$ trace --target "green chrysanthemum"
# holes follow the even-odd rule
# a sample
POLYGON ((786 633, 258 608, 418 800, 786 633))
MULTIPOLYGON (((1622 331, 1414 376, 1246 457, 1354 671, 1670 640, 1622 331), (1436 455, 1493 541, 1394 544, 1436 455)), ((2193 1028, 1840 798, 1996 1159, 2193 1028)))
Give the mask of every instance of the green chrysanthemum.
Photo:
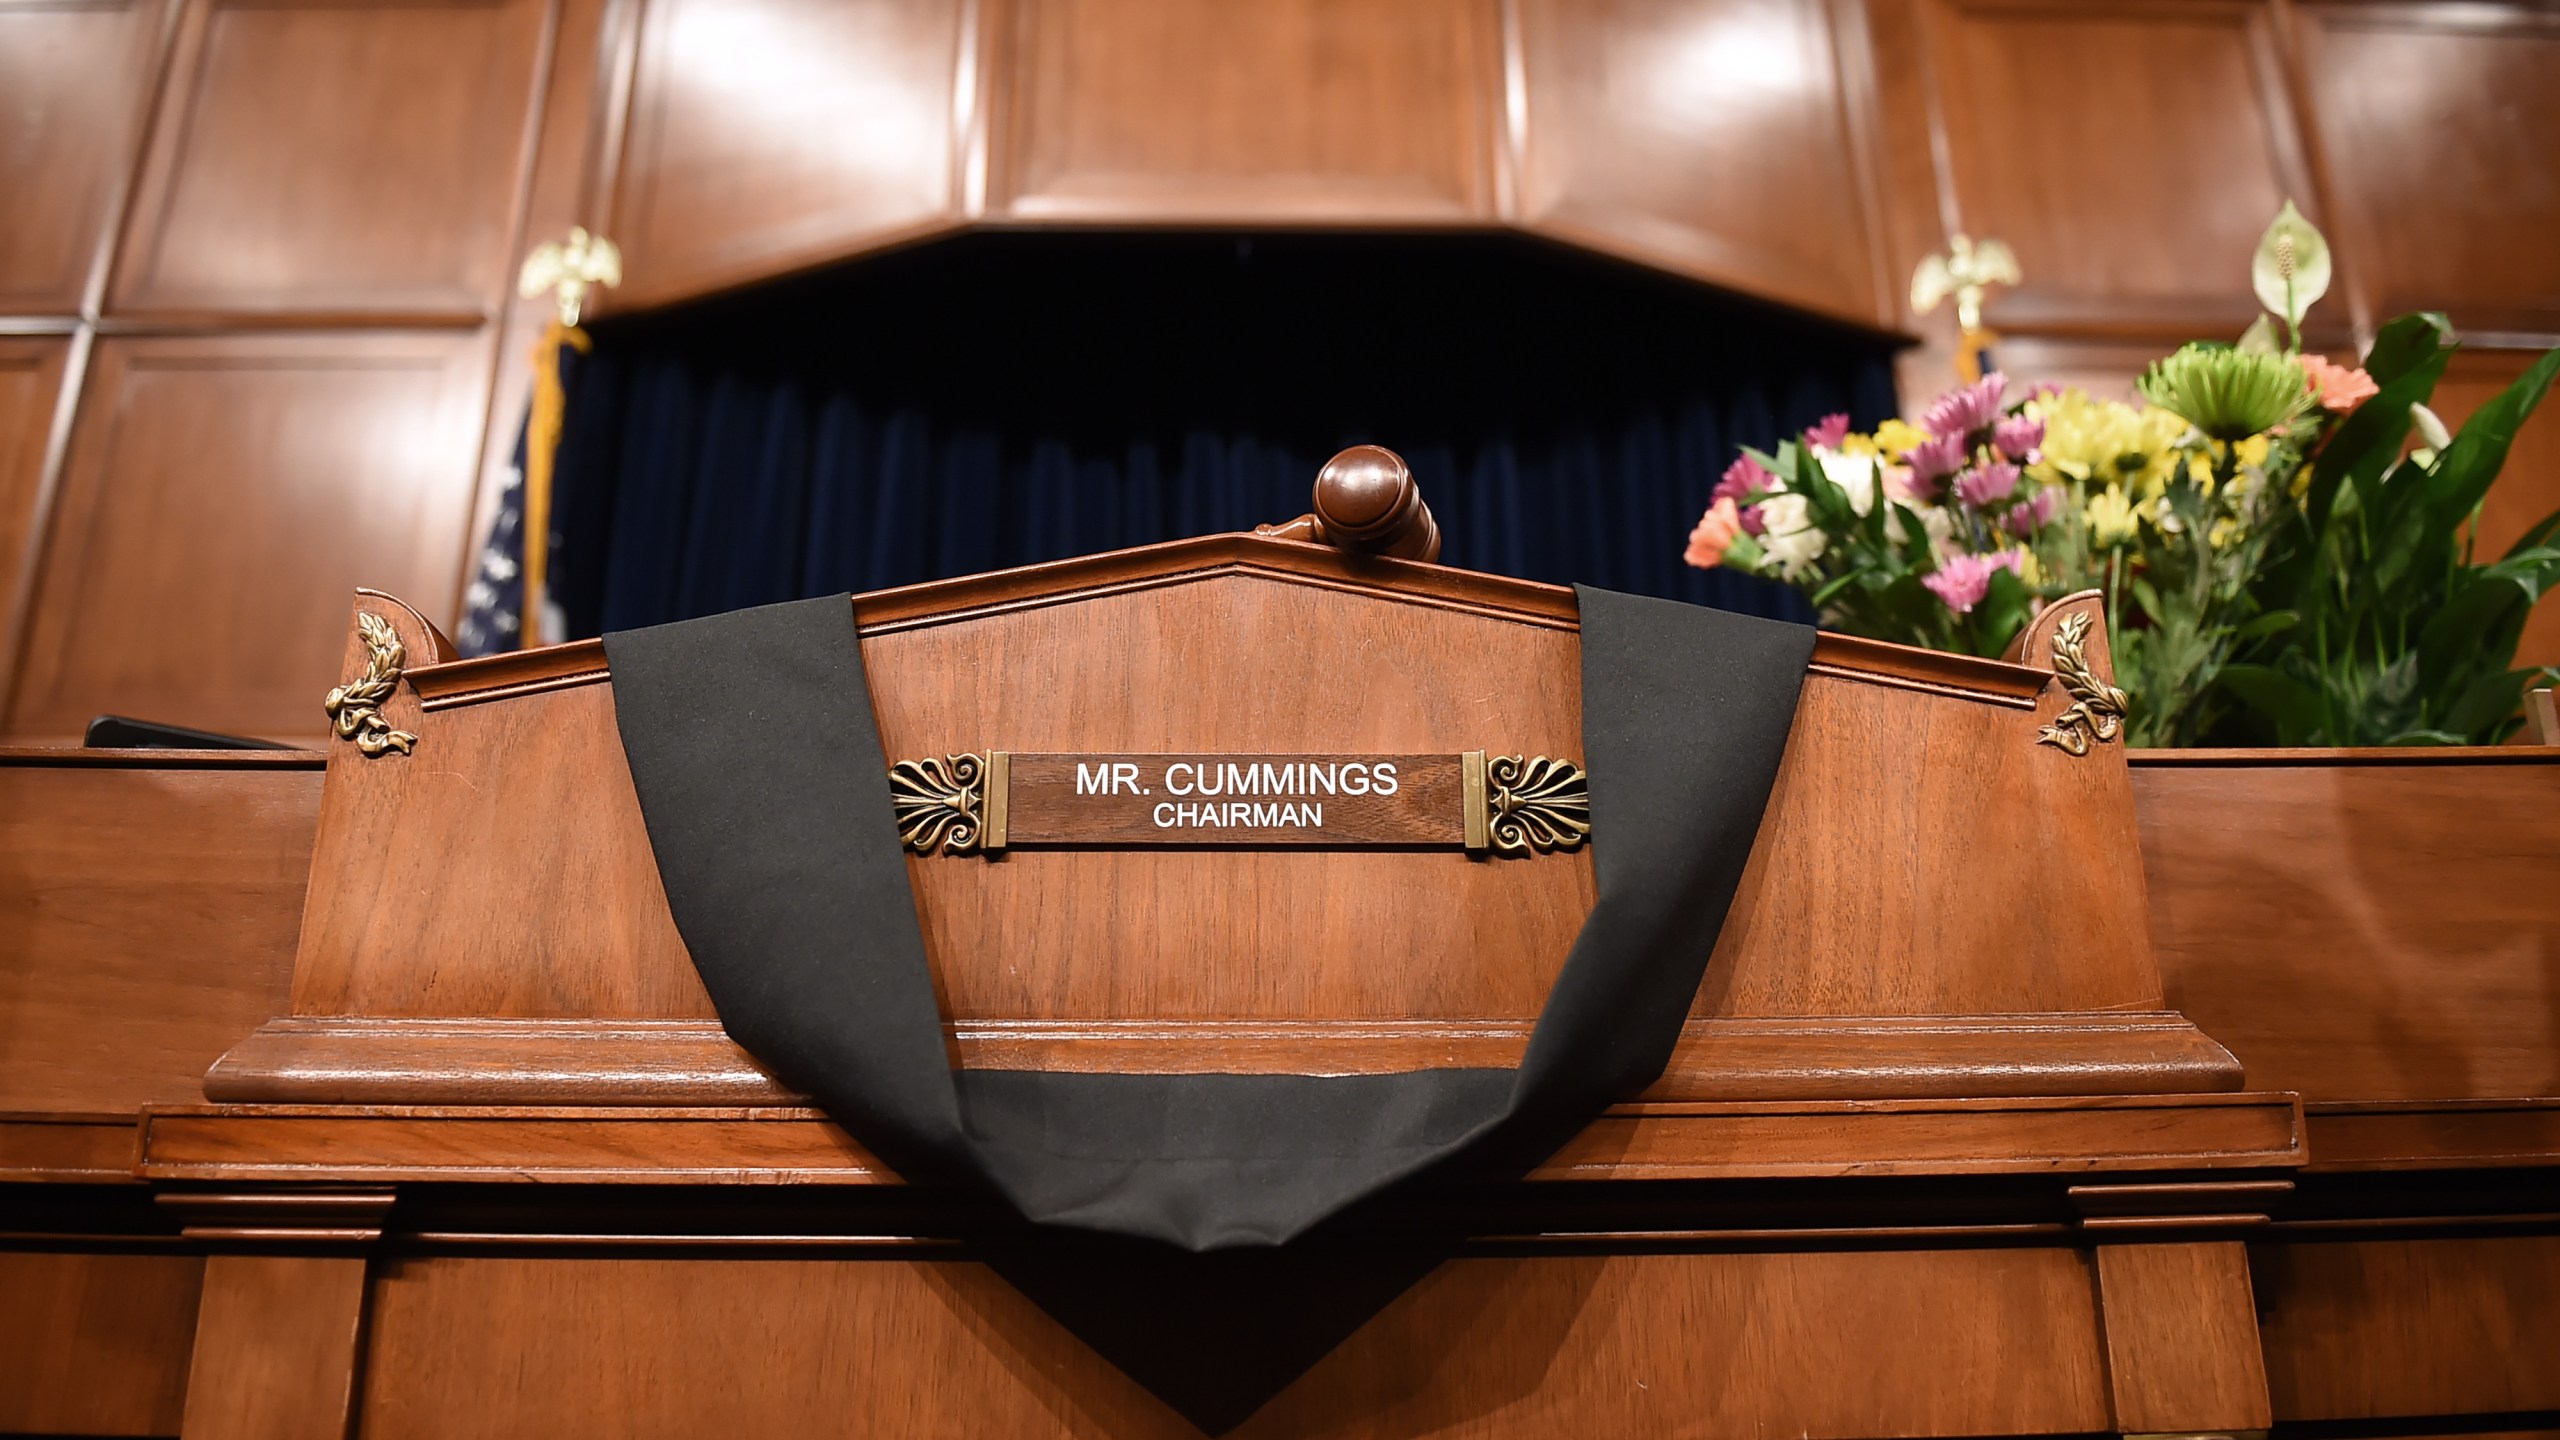
POLYGON ((2231 442, 2262 434, 2292 417, 2307 403, 2310 393, 2304 369, 2288 356, 2244 351, 2227 346, 2192 343, 2152 365, 2140 379, 2138 388, 2149 402, 2186 420, 2212 439, 2231 442))

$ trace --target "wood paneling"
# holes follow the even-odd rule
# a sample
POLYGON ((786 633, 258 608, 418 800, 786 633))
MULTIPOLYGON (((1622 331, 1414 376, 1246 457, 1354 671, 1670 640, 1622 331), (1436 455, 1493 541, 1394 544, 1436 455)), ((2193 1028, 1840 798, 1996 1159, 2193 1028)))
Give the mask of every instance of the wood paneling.
POLYGON ((2560 1095, 2560 899, 2548 882, 2550 817, 2560 808, 2560 764, 2342 764, 2270 762, 2228 766, 2152 762, 2133 766, 2155 940, 2170 1004, 2236 1053, 2252 1086, 2301 1092, 2308 1101, 2406 1101, 2560 1095))
POLYGON ((609 232, 624 249, 627 276, 620 303, 642 304, 751 280, 903 237, 935 223, 954 207, 955 80, 964 51, 961 0, 661 0, 648 6, 632 97, 627 143, 609 232))
POLYGON ((187 1385, 188 1355, 204 1261, 196 1256, 62 1252, 0 1253, 0 1432, 176 1436, 187 1385))
POLYGON ((2544 6, 2435 4, 2306 4, 2296 11, 2306 84, 2336 209, 2332 231, 2365 310, 2374 323, 2408 310, 2441 309, 2465 330, 2560 333, 2560 166, 2555 165, 2550 137, 2560 133, 2560 17, 2544 6))
POLYGON ((2099 1246, 2096 1255, 2115 1430, 2148 1434, 2265 1430, 2271 1420, 2245 1249, 2238 1242, 2099 1246))
POLYGON ((1520 15, 1526 105, 1521 210, 1531 228, 1623 253, 1724 284, 1868 323, 1879 320, 1878 280, 1860 155, 1852 138, 1850 86, 1845 80, 1827 0, 1606 0, 1525 0, 1520 15))
POLYGON ((2560 1408, 2560 1263, 2560 1235, 2337 1242, 2251 1247, 2274 1414, 2277 1422, 2532 1411, 2560 1408))
MULTIPOLYGON (((2517 436, 2502 473, 2483 502, 2474 558, 2487 562, 2503 554, 2528 528, 2560 508, 2560 393, 2548 395, 2517 436)), ((2450 427, 2460 427, 2476 409, 2513 382, 2537 356, 2531 352, 2467 350, 2459 353, 2437 387, 2433 407, 2450 427)), ((2517 663, 2560 666, 2560 605, 2539 604, 2518 649, 2517 663)))
POLYGON ((449 606, 459 574, 487 363, 486 342, 471 335, 418 334, 112 338, 100 341, 42 559, 30 631, 5 729, 17 737, 70 737, 101 711, 276 738, 317 737, 326 726, 319 706, 345 646, 345 596, 358 582, 399 585, 449 606))
MULTIPOLYGON (((42 500, 43 470, 65 366, 72 341, 65 338, 0 338, 0 668, 5 666, 18 620, 32 554, 31 542, 42 500)), ((0 11, 0 26, 7 23, 5 11, 0 11)))
POLYGON ((131 164, 165 6, 164 0, 106 0, 102 3, 0 5, 0 137, 0 195, 7 196, 7 221, 0 224, 0 313, 70 314, 79 311, 105 223, 131 164))
POLYGON ((185 1401, 185 1440, 344 1440, 353 1396, 359 1332, 366 1298, 367 1262, 361 1256, 215 1255, 204 1261, 203 1292, 185 1401))
POLYGON ((320 775, 315 767, 286 768, 262 758, 207 768, 70 766, 0 760, 0 974, 0 1111, 112 1112, 202 1098, 201 1079, 214 1060, 289 1003, 291 957, 316 820, 320 775))
POLYGON ((1001 210, 1014 218, 1202 222, 1234 219, 1350 223, 1491 218, 1490 149, 1500 56, 1495 9, 1471 0, 1271 0, 1241 6, 1220 0, 1016 0, 1003 39, 1003 102, 992 133, 1005 137, 996 179, 1001 210))
MULTIPOLYGON (((2059 1433, 2107 1429, 2106 1389, 2086 1261, 2068 1251, 1979 1250, 1797 1255, 1714 1255, 1470 1260, 1444 1264, 1235 1432, 1236 1436, 1440 1436, 1455 1440, 1558 1435, 1750 1434, 1764 1427, 1806 1437, 2059 1433)), ((1196 1433, 982 1267, 887 1260, 736 1261, 411 1259, 389 1266, 377 1282, 363 1381, 362 1433, 377 1440, 605 1433, 761 1436, 1188 1436, 1196 1433)))
POLYGON ((2095 8, 2046 0, 1916 0, 1925 7, 1926 52, 1953 194, 1952 225, 2011 244, 2026 279, 2014 290, 1997 292, 1986 313, 1994 325, 2130 328, 2171 340, 2235 336, 2257 311, 2247 286, 2247 258, 2286 197, 2314 209, 2294 137, 2268 12, 2250 3, 2185 3, 2095 8))
POLYGON ((419 0, 390 4, 321 3, 272 5, 196 0, 189 9, 116 272, 110 308, 122 312, 298 312, 482 316, 495 305, 512 273, 513 220, 549 5, 543 0, 419 0))

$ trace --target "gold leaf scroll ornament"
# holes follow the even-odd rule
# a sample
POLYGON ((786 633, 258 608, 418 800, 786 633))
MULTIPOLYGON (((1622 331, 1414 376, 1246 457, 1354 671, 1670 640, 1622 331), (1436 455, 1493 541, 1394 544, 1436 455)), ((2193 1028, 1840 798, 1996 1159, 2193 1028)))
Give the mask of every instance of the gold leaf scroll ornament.
POLYGON ((2039 742, 2055 745, 2074 757, 2087 756, 2094 743, 2117 739, 2129 704, 2126 692, 2100 678, 2086 660, 2085 647, 2093 616, 2083 610, 2062 619, 2052 645, 2057 676, 2074 701, 2039 732, 2039 742))
POLYGON ((357 616, 358 633, 369 657, 363 674, 356 681, 332 689, 324 699, 324 711, 334 720, 334 732, 339 738, 353 740, 361 754, 371 759, 393 750, 405 755, 411 752, 417 736, 392 728, 379 709, 394 691, 403 673, 405 649, 393 627, 379 615, 360 611, 357 616))
POLYGON ((905 846, 921 855, 939 849, 948 854, 966 854, 978 849, 985 834, 986 760, 973 752, 944 757, 897 761, 890 769, 890 782, 898 827, 905 846))
POLYGON ((1511 855, 1576 848, 1592 833, 1587 777, 1574 763, 1544 756, 1512 756, 1488 757, 1484 762, 1488 804, 1488 839, 1494 852, 1511 855))

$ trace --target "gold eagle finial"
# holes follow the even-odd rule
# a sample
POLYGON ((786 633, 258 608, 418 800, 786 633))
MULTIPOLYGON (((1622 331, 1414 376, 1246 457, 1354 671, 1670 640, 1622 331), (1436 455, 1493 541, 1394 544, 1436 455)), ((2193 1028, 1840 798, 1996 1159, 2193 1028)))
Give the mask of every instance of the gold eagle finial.
POLYGON ((519 275, 519 292, 528 299, 549 292, 555 297, 562 326, 576 327, 591 287, 618 287, 622 277, 620 253, 614 242, 575 226, 564 241, 549 241, 538 246, 527 256, 519 275))

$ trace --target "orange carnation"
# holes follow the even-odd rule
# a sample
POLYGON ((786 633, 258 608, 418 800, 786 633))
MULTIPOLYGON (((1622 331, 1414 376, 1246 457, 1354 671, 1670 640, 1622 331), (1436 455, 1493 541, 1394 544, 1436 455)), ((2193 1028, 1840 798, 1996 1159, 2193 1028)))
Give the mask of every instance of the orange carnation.
POLYGON ((2365 400, 2378 392, 2378 387, 2364 369, 2336 365, 2317 355, 2305 353, 2295 357, 2304 371, 2314 394, 2323 408, 2338 414, 2350 413, 2365 400))

